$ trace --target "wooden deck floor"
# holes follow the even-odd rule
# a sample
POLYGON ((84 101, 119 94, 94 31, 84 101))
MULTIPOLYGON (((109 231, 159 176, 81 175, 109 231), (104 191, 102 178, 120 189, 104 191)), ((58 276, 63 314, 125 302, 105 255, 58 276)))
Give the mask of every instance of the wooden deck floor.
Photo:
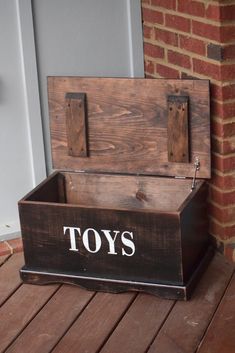
POLYGON ((39 286, 22 284, 19 278, 18 271, 23 263, 23 256, 21 252, 8 257, 0 256, 0 352, 14 353, 45 353, 49 352, 58 353, 91 353, 95 352, 110 353, 194 353, 235 353, 235 281, 234 266, 228 264, 221 255, 216 254, 202 278, 191 300, 187 302, 164 300, 150 295, 133 293, 118 294, 96 293, 83 290, 77 287, 65 285, 55 285, 39 286))

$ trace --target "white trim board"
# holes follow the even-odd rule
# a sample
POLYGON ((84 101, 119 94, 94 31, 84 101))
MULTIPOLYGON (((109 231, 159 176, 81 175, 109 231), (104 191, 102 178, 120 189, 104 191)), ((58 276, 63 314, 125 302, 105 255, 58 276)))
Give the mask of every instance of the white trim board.
POLYGON ((141 5, 141 0, 127 0, 127 13, 128 27, 129 45, 130 67, 130 77, 144 77, 144 56, 139 54, 143 52, 143 39, 141 42, 139 39, 140 37, 143 38, 142 26, 141 5))
POLYGON ((41 113, 38 80, 37 66, 35 46, 33 21, 32 14, 32 7, 31 0, 17 0, 17 10, 19 30, 19 36, 21 55, 22 69, 22 73, 24 84, 24 91, 27 117, 28 133, 30 153, 31 158, 32 174, 33 185, 35 186, 46 177, 46 169, 44 149, 41 113))

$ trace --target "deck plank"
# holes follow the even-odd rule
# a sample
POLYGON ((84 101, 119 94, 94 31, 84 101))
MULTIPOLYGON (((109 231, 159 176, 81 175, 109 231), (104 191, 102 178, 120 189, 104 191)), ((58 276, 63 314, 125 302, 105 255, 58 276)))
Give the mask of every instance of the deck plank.
POLYGON ((1 266, 5 263, 8 258, 9 257, 12 255, 3 255, 1 256, 0 257, 0 266, 1 266))
POLYGON ((132 352, 139 353, 144 353, 150 344, 175 302, 171 300, 166 300, 145 294, 139 294, 138 296, 129 309, 101 351, 103 353, 120 353, 118 352, 127 353, 132 352))
POLYGON ((125 312, 137 294, 129 293, 120 294, 98 293, 96 295, 86 308, 81 315, 55 348, 52 352, 55 353, 63 353, 67 352, 72 353, 93 353, 97 352, 122 316, 125 312))
POLYGON ((6 352, 9 353, 48 353, 56 344, 90 300, 94 294, 93 292, 86 291, 77 287, 71 286, 63 285, 53 296, 26 328, 22 333, 9 348, 6 352))
POLYGON ((196 350, 211 319, 231 278, 233 271, 233 266, 225 261, 224 257, 216 253, 206 272, 199 283, 191 300, 187 302, 182 302, 178 301, 172 310, 156 338, 147 353, 160 353, 164 352, 171 353, 191 353, 196 350))
POLYGON ((203 340, 201 345, 197 353, 231 353, 235 352, 235 274, 234 274, 230 283, 214 317, 203 340))
POLYGON ((0 307, 4 301, 20 286, 21 282, 21 280, 19 274, 19 270, 20 268, 23 264, 23 255, 24 254, 20 253, 19 254, 15 254, 10 257, 0 268, 0 307))
POLYGON ((0 352, 3 352, 8 346, 26 326, 41 308, 55 292, 59 286, 57 285, 38 286, 23 284, 4 304, 0 309, 0 338, 0 352))

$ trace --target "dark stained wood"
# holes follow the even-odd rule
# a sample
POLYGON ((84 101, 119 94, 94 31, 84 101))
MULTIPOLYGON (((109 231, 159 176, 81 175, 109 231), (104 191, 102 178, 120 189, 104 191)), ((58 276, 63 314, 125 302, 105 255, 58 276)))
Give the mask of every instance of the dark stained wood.
POLYGON ((67 77, 48 77, 48 84, 49 104, 51 123, 52 152, 54 167, 58 169, 94 171, 102 172, 164 175, 173 176, 194 176, 194 161, 196 156, 200 158, 201 167, 198 173, 198 178, 210 178, 210 136, 209 101, 209 85, 207 80, 175 80, 141 79, 91 78, 67 77), (167 99, 169 95, 189 96, 190 101, 189 110, 190 122, 189 126, 190 132, 190 163, 176 163, 168 162, 167 135, 167 99), (66 129, 65 94, 68 92, 85 92, 87 97, 87 111, 89 130, 89 158, 83 158, 68 156, 66 129))
POLYGON ((7 351, 7 353, 45 353, 50 352, 52 348, 56 345, 59 340, 91 299, 95 293, 82 290, 76 287, 63 285, 54 295, 24 330, 21 335, 17 338, 7 351))
POLYGON ((189 163, 189 139, 188 128, 189 124, 188 107, 188 103, 189 97, 185 96, 168 96, 168 122, 167 126, 168 142, 168 161, 171 162, 185 163, 189 163))
MULTIPOLYGON (((89 208, 59 204, 33 204, 29 203, 20 204, 20 210, 26 269, 49 272, 69 274, 88 277, 98 277, 108 279, 145 282, 178 285, 183 285, 183 277, 180 259, 181 255, 179 221, 179 215, 175 213, 158 213, 148 212, 140 214, 136 211, 129 211, 89 208), (81 236, 76 235, 77 246, 79 251, 70 251, 71 245, 68 231, 64 234, 64 227, 80 227, 82 235, 87 228, 95 228, 101 239, 101 246, 96 253, 91 253, 85 248, 81 236), (123 250, 128 253, 132 253, 131 249, 123 244, 121 236, 124 231, 132 232, 135 246, 135 252, 133 256, 123 256, 123 250), (109 243, 101 229, 111 230, 113 236, 114 229, 118 231, 115 243, 115 255, 109 253, 109 243)), ((95 238, 91 231, 89 241, 91 249, 96 250, 95 238)))
POLYGON ((181 210, 180 216, 181 232, 182 263, 184 275, 184 281, 187 282, 191 276, 197 266, 199 261, 203 258, 205 252, 209 245, 209 239, 206 235, 208 231, 207 204, 206 202, 207 196, 208 187, 206 183, 204 183, 199 186, 198 181, 197 184, 198 192, 194 194, 193 201, 183 204, 181 210))
POLYGON ((235 275, 233 275, 232 279, 221 302, 217 311, 201 344, 199 348, 198 353, 233 353, 235 350, 235 275))
POLYGON ((138 296, 129 309, 126 314, 120 322, 114 332, 101 350, 100 353, 120 353, 118 352, 127 353, 133 352, 138 353, 145 352, 149 346, 153 338, 157 333, 169 312, 172 308, 174 304, 174 301, 161 299, 145 294, 139 294, 138 296))
POLYGON ((57 176, 58 180, 57 184, 58 182, 58 202, 61 203, 66 203, 67 201, 66 190, 65 177, 62 173, 58 173, 57 176))
MULTIPOLYGON (((94 353, 98 351, 123 315, 133 300, 135 296, 134 294, 118 294, 120 295, 98 293, 73 325, 68 332, 62 339, 52 352, 55 353, 60 353, 64 352, 75 353, 94 353)), ((119 342, 120 346, 121 342, 119 342)))
POLYGON ((58 190, 59 186, 60 186, 58 182, 58 173, 56 172, 51 175, 45 180, 38 185, 35 189, 26 195, 23 199, 38 201, 43 202, 59 202, 60 200, 60 196, 58 190))
POLYGON ((86 104, 86 95, 83 93, 66 93, 66 128, 67 134, 68 154, 73 157, 88 157, 87 141, 86 104))
MULTIPOLYGON (((0 318, 1 316, 0 325, 0 352, 4 351, 16 337, 25 327, 28 324, 41 308, 55 292, 59 285, 53 285, 37 287, 35 286, 24 284, 9 298, 6 302, 0 309, 0 318)), ((14 270, 18 273, 18 267, 14 270)))
POLYGON ((18 272, 18 268, 22 266, 24 261, 22 252, 13 256, 12 256, 3 264, 5 265, 0 267, 0 305, 20 286, 21 282, 21 280, 18 272))
POLYGON ((171 353, 190 353, 195 352, 213 315, 229 281, 233 272, 234 268, 232 265, 226 262, 223 256, 217 254, 212 261, 197 287, 191 300, 187 302, 177 302, 147 353, 160 353, 164 352, 171 353))
MULTIPOLYGON (((46 202, 46 197, 39 188, 27 198, 19 203, 19 207, 24 248, 26 262, 26 266, 21 272, 22 279, 28 283, 49 283, 54 282, 73 283, 92 290, 105 290, 113 292, 122 292, 128 290, 137 290, 176 299, 185 299, 189 296, 201 270, 207 262, 208 255, 204 257, 207 247, 207 232, 202 226, 204 221, 198 222, 198 217, 203 219, 206 196, 204 182, 198 181, 194 190, 190 191, 191 180, 176 180, 172 178, 161 178, 142 176, 109 175, 65 172, 54 175, 49 181, 58 187, 53 192, 55 200, 62 200, 59 196, 61 188, 65 190, 67 205, 54 202, 46 202), (131 252, 130 248, 125 248, 122 238, 123 232, 128 232, 128 237, 132 237, 132 242, 135 250, 132 256, 125 256, 127 251, 131 252), (69 231, 63 228, 74 227, 80 229, 81 236, 76 229, 75 239, 77 247, 72 251, 69 231), (115 253, 110 253, 110 245, 104 230, 108 231, 114 240, 115 233, 115 253), (89 228, 89 241, 91 252, 84 246, 83 234, 89 228), (56 177, 65 178, 65 185, 58 182, 56 177), (96 249, 96 236, 100 239, 101 245, 96 249), (192 250, 196 253, 191 256, 186 255, 192 250), (138 191, 142 196, 138 196, 138 191)), ((46 183, 41 186, 47 191, 46 183)))

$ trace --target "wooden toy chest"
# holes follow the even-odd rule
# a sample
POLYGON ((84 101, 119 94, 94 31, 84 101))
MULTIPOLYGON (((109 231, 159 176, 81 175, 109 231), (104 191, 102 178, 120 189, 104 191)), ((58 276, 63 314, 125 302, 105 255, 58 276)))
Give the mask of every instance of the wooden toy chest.
POLYGON ((207 80, 179 80, 48 77, 48 88, 53 164, 57 171, 43 182, 19 202, 19 207, 25 259, 25 265, 20 271, 22 279, 29 283, 41 284, 54 282, 73 283, 88 289, 115 292, 139 290, 169 298, 188 299, 212 253, 208 244, 206 205, 207 189, 205 179, 210 177, 210 145, 209 84, 207 80))

